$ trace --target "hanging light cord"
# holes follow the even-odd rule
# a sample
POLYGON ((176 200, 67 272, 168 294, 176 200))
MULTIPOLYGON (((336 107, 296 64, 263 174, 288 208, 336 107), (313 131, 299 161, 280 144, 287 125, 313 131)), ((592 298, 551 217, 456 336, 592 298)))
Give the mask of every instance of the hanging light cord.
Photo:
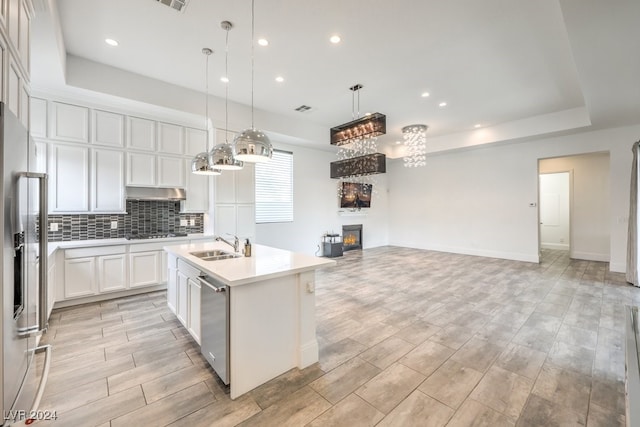
POLYGON ((255 0, 252 0, 252 9, 251 14, 252 18, 251 27, 252 38, 251 43, 251 128, 254 129, 254 49, 255 27, 255 0))
POLYGON ((227 80, 225 88, 225 143, 229 144, 228 143, 228 93, 229 89, 228 68, 228 46, 229 34, 230 26, 226 30, 225 53, 225 77, 227 80))
POLYGON ((210 50, 203 51, 206 56, 205 79, 205 126, 207 142, 207 151, 209 148, 209 128, 208 124, 209 112, 208 110, 209 106, 208 100, 209 88, 209 59, 211 52, 210 50))

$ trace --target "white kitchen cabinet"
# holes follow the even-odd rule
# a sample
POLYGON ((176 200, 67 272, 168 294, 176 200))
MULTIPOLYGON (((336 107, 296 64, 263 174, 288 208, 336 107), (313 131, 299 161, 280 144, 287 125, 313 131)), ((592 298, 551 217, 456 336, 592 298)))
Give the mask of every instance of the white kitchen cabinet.
POLYGON ((235 172, 235 202, 239 204, 250 204, 255 203, 255 165, 250 163, 245 163, 243 169, 235 172))
POLYGON ((19 118, 24 127, 27 129, 29 128, 30 96, 28 87, 23 80, 21 86, 21 90, 19 102, 19 118))
POLYGON ((9 63, 7 79, 7 101, 6 103, 10 111, 12 111, 18 118, 20 114, 20 96, 22 84, 22 80, 20 70, 14 60, 12 55, 8 55, 9 59, 8 63, 9 63))
POLYGON ((177 310, 177 289, 178 285, 177 283, 178 279, 177 274, 177 258, 173 255, 167 255, 167 298, 167 304, 170 310, 175 314, 177 310))
POLYGON ((51 109, 49 119, 50 138, 60 140, 75 142, 89 142, 89 109, 85 107, 57 102, 52 102, 50 105, 51 109))
POLYGON ((168 254, 163 250, 159 252, 160 260, 160 282, 163 283, 167 283, 168 281, 168 254))
POLYGON ((188 127, 184 129, 185 135, 185 154, 192 157, 199 153, 208 151, 207 136, 207 132, 204 130, 196 129, 188 127))
POLYGON ((65 259, 65 268, 64 297, 71 298, 94 295, 96 292, 95 279, 96 275, 95 264, 95 257, 79 257, 81 258, 65 259))
POLYGON ((91 174, 91 210, 95 212, 122 212, 125 210, 124 203, 124 152, 120 151, 103 149, 92 149, 91 174))
POLYGON ((43 173, 47 173, 47 145, 44 141, 34 140, 33 145, 34 151, 35 163, 33 166, 33 172, 43 173))
POLYGON ((127 156, 127 185, 146 186, 155 186, 156 182, 156 156, 152 154, 129 152, 127 156))
POLYGON ((255 205, 251 204, 251 205, 238 204, 236 207, 236 229, 234 234, 243 239, 249 238, 251 240, 255 240, 255 205))
POLYGON ((26 0, 19 0, 18 32, 17 45, 23 67, 26 72, 29 73, 30 67, 30 37, 31 15, 29 6, 26 0))
POLYGON ((50 315, 56 300, 57 278, 57 268, 55 262, 55 255, 49 257, 48 264, 47 289, 47 316, 49 317, 50 315))
POLYGON ((47 134, 47 101, 43 99, 31 97, 30 100, 30 132, 32 136, 46 138, 47 134))
POLYGON ((155 151, 156 147, 155 141, 156 139, 156 126, 155 121, 129 116, 127 126, 127 147, 131 149, 150 151, 155 151))
POLYGON ((121 254, 101 256, 97 257, 98 289, 100 293, 123 290, 127 289, 126 264, 126 254, 121 254))
POLYGON ((209 208, 209 190, 210 176, 204 175, 194 174, 190 172, 190 166, 191 160, 187 159, 185 162, 185 167, 187 171, 186 176, 186 200, 184 204, 184 212, 207 212, 209 208))
POLYGON ((0 98, 3 102, 7 102, 6 90, 5 86, 7 77, 7 73, 5 72, 5 68, 7 61, 7 47, 3 38, 0 36, 0 70, 2 79, 0 81, 0 98))
POLYGON ((184 159, 179 157, 157 156, 157 185, 161 187, 174 187, 185 188, 185 166, 184 159))
POLYGON ((189 307, 188 295, 189 279, 187 275, 182 271, 178 270, 177 275, 177 304, 176 315, 179 321, 187 328, 188 322, 188 305, 189 307))
POLYGON ((215 234, 220 235, 224 235, 227 233, 232 234, 236 234, 236 205, 216 205, 214 212, 214 228, 215 234))
POLYGON ((130 277, 129 284, 130 288, 160 284, 160 251, 151 251, 149 252, 145 252, 129 253, 129 259, 130 277))
POLYGON ((89 204, 89 151, 87 147, 79 145, 50 144, 49 149, 49 160, 48 164, 49 178, 49 190, 50 194, 49 207, 50 212, 88 212, 89 204))
POLYGON ((235 175, 238 171, 223 171, 222 174, 214 177, 215 187, 215 200, 216 204, 232 204, 236 203, 235 179, 235 175))
POLYGON ((93 110, 92 135, 92 143, 100 145, 104 145, 116 147, 123 147, 124 143, 124 115, 98 110, 93 110))
POLYGON ((200 344, 201 328, 201 320, 200 316, 201 308, 200 304, 201 298, 201 285, 198 281, 188 277, 189 308, 188 309, 189 314, 188 323, 188 330, 198 344, 200 344))
POLYGON ((158 125, 158 152, 164 154, 172 154, 181 155, 185 152, 184 148, 183 127, 172 124, 159 122, 158 125))

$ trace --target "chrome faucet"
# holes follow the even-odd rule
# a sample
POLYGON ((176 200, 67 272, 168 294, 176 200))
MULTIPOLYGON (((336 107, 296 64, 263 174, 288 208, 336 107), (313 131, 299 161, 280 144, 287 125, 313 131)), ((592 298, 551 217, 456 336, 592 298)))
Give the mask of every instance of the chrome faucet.
POLYGON ((225 239, 220 236, 215 236, 215 241, 221 241, 229 245, 233 248, 236 253, 239 251, 239 247, 240 243, 238 237, 234 235, 234 243, 232 243, 225 239))

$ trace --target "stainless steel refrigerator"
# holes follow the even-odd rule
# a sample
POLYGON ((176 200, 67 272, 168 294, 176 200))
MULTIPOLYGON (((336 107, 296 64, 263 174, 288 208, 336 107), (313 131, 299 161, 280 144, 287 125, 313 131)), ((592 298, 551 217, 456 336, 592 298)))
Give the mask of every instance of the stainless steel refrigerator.
POLYGON ((0 221, 2 225, 2 282, 1 352, 0 377, 2 386, 0 401, 4 426, 29 423, 29 419, 38 417, 37 407, 45 386, 51 352, 49 346, 37 347, 39 337, 46 329, 48 313, 47 304, 47 174, 30 172, 35 164, 35 147, 23 125, 4 103, 0 103, 0 165, 2 169, 2 196, 0 200, 0 221), (46 355, 41 369, 36 369, 35 354, 43 351, 46 355))

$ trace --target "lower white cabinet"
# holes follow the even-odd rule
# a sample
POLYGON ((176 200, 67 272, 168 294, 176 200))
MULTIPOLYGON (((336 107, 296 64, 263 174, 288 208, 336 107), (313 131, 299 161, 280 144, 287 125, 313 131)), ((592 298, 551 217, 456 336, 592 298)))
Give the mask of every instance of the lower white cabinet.
POLYGON ((151 252, 144 252, 132 253, 129 255, 130 259, 130 277, 129 286, 132 288, 152 285, 160 283, 160 251, 153 251, 151 252))
POLYGON ((167 304, 170 310, 175 314, 176 314, 177 309, 177 259, 174 255, 168 255, 167 260, 167 300, 167 304))
POLYGON ((189 295, 189 306, 188 330, 195 340, 200 344, 201 322, 200 316, 201 286, 200 282, 189 277, 188 282, 189 287, 188 291, 189 295))
POLYGON ((95 294, 95 257, 81 257, 65 260, 65 271, 64 294, 64 298, 71 298, 91 295, 95 294))
POLYGON ((99 292, 106 292, 123 290, 127 289, 126 264, 126 254, 117 254, 113 255, 101 256, 97 257, 98 267, 98 286, 99 292))
POLYGON ((185 327, 188 325, 188 306, 189 308, 188 295, 189 279, 187 275, 178 269, 177 276, 177 305, 176 316, 185 327))

